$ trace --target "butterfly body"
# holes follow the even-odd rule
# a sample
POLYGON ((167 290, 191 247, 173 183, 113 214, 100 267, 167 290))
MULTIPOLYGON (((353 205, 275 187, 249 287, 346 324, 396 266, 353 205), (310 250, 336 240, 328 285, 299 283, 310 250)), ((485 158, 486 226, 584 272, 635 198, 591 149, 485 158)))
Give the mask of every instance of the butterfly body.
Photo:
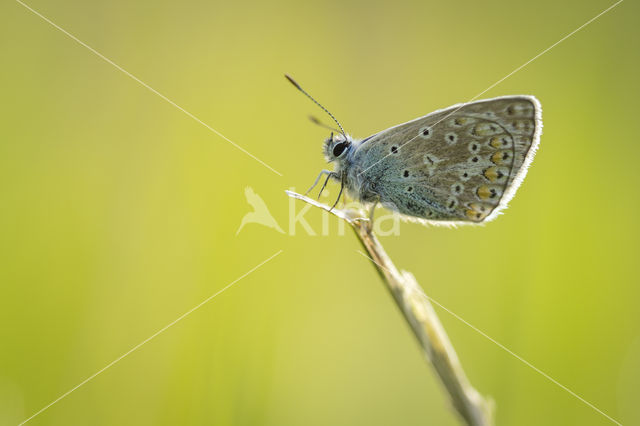
POLYGON ((335 172, 328 172, 330 177, 340 181, 351 197, 363 203, 378 203, 411 219, 446 224, 486 222, 496 217, 512 197, 524 177, 537 148, 542 127, 540 103, 533 96, 508 96, 452 106, 388 129, 362 140, 352 139, 348 134, 333 136, 325 141, 325 157, 336 164, 335 172))

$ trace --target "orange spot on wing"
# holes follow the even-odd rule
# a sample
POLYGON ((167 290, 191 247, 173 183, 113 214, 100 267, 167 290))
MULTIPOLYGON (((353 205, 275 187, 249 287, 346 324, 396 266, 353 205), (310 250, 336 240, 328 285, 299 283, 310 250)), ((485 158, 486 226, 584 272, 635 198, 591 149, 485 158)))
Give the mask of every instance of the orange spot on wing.
POLYGON ((483 200, 488 200, 491 196, 491 191, 489 187, 485 185, 479 186, 476 192, 479 198, 483 200))
POLYGON ((496 182, 498 179, 498 171, 497 167, 493 166, 486 169, 483 173, 483 175, 491 182, 496 182))

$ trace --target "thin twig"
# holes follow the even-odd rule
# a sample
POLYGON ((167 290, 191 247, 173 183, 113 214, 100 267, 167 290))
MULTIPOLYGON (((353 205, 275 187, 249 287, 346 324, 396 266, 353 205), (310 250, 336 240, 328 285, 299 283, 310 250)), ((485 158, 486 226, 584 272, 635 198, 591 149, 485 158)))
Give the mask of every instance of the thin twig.
POLYGON ((411 273, 397 269, 373 233, 367 219, 363 219, 359 211, 332 209, 326 205, 294 192, 286 191, 288 195, 329 212, 350 224, 368 255, 390 292, 416 337, 427 359, 434 369, 449 395, 452 405, 467 425, 475 426, 488 426, 493 424, 493 400, 484 397, 469 383, 454 349, 429 300, 411 273))

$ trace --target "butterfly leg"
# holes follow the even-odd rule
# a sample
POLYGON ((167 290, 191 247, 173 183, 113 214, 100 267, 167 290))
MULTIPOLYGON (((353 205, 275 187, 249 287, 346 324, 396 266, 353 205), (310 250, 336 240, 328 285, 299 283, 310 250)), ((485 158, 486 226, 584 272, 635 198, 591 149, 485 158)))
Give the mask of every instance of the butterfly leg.
POLYGON ((366 226, 367 232, 371 233, 373 229, 374 220, 374 216, 375 210, 379 201, 377 198, 373 203, 369 211, 369 214, 368 223, 364 225, 366 226))
MULTIPOLYGON (((332 208, 335 208, 339 201, 342 195, 345 184, 344 179, 344 174, 341 180, 341 185, 339 193, 337 198, 330 210, 330 211, 334 209, 332 208)), ((325 183, 326 185, 326 182, 325 183)))
MULTIPOLYGON (((328 170, 325 169, 324 171, 323 169, 317 177, 312 186, 306 191, 304 195, 306 196, 318 183, 320 179, 324 174, 331 175, 332 172, 328 170)), ((326 186, 326 181, 325 184, 326 186)))
POLYGON ((373 223, 375 210, 379 201, 380 200, 375 200, 377 201, 374 201, 370 209, 369 214, 369 220, 371 224, 373 223))
MULTIPOLYGON (((333 178, 331 177, 338 179, 339 175, 337 173, 333 172, 329 172, 327 175, 327 177, 322 186, 318 195, 317 199, 319 200, 321 196, 321 195, 325 188, 330 178, 333 178)), ((342 187, 341 190, 342 192, 342 187)))
POLYGON ((371 233, 373 229, 373 224, 375 208, 376 208, 378 203, 379 203, 379 199, 375 199, 369 210, 369 214, 368 217, 359 217, 354 219, 354 221, 356 221, 363 222, 363 226, 369 234, 370 233, 371 233))

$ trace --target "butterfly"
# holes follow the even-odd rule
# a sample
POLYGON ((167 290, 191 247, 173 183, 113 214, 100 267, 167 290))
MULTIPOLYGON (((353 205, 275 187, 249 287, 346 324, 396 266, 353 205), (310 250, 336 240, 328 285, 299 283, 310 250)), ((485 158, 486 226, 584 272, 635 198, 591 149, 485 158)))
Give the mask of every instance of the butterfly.
POLYGON ((506 96, 458 104, 390 128, 363 139, 356 139, 347 134, 333 115, 306 92, 291 77, 286 76, 292 84, 322 108, 337 123, 339 130, 324 141, 324 155, 328 162, 335 163, 334 171, 322 170, 307 193, 316 186, 322 176, 326 176, 320 195, 330 179, 340 182, 341 186, 336 205, 344 190, 357 201, 371 205, 370 219, 378 203, 410 220, 436 224, 478 224, 492 220, 506 207, 524 178, 537 149, 542 128, 541 105, 535 97, 526 95, 506 96))

